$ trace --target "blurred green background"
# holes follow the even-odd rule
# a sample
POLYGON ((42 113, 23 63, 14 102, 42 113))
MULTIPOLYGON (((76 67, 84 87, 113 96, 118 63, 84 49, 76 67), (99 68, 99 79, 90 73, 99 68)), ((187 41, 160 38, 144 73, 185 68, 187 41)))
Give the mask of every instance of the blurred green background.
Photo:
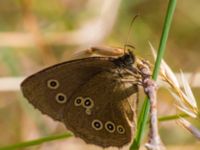
MULTIPOLYGON (((46 136, 65 132, 63 125, 53 121, 47 117, 42 115, 26 102, 22 96, 18 86, 23 78, 47 66, 70 59, 73 52, 90 47, 94 45, 106 45, 118 47, 123 47, 127 38, 130 23, 133 17, 138 14, 140 15, 135 21, 130 34, 129 42, 136 47, 135 53, 140 56, 153 62, 148 42, 150 41, 156 49, 158 47, 168 1, 158 0, 152 1, 148 0, 52 0, 0 0, 0 98, 0 146, 1 146, 46 136)), ((165 59, 171 68, 177 73, 180 69, 194 76, 200 72, 200 0, 182 0, 178 2, 170 33, 166 50, 165 59)), ((168 121, 160 123, 160 130, 162 139, 169 149, 176 150, 181 149, 192 149, 197 150, 200 145, 194 137, 174 121, 168 121)), ((159 102, 158 106, 159 116, 165 116, 177 113, 174 104, 174 100, 165 88, 160 88, 158 94, 159 102)), ((62 149, 58 141, 26 149, 47 149, 51 146, 59 146, 53 149, 62 149)), ((68 144, 72 143, 72 149, 98 149, 93 147, 80 146, 73 147, 75 142, 84 145, 84 142, 69 139, 68 144)), ((200 99, 199 84, 193 89, 196 99, 200 99)), ((191 120, 196 126, 200 128, 200 121, 191 120)), ((144 98, 142 92, 140 92, 140 103, 144 98)), ((190 78, 190 82, 196 82, 195 78, 190 78)), ((62 140, 65 146, 67 140, 62 140)))

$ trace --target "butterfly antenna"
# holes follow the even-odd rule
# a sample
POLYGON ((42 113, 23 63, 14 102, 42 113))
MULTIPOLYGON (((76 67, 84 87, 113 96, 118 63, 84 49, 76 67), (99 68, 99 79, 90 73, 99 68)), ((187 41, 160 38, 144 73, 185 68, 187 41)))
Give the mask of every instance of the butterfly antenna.
POLYGON ((128 47, 130 47, 134 49, 134 46, 133 46, 129 44, 128 45, 129 38, 130 40, 130 35, 133 24, 138 16, 140 15, 138 14, 133 17, 128 30, 128 35, 124 45, 124 55, 126 51, 127 46, 128 47))

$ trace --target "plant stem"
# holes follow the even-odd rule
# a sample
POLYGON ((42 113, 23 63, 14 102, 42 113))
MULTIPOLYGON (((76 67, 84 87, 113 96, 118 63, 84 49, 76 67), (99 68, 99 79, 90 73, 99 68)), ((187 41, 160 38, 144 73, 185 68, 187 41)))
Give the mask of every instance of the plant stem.
POLYGON ((172 115, 168 116, 160 117, 158 119, 159 122, 166 121, 174 120, 182 118, 191 117, 187 114, 183 113, 183 114, 172 115))
MULTIPOLYGON (((169 0, 168 7, 166 15, 163 29, 160 41, 158 52, 154 69, 152 77, 154 81, 155 80, 156 81, 158 76, 161 63, 162 59, 163 58, 165 49, 168 36, 168 35, 170 28, 172 20, 176 5, 176 0, 169 0)), ((149 112, 150 108, 149 98, 147 97, 144 102, 140 115, 138 121, 138 127, 136 136, 134 141, 130 148, 130 150, 138 150, 140 146, 143 133, 144 133, 145 127, 147 123, 148 117, 149 112)))
POLYGON ((47 142, 49 142, 55 140, 66 138, 72 136, 72 135, 68 133, 66 134, 65 134, 53 136, 46 137, 30 141, 19 143, 11 145, 6 146, 4 147, 0 147, 0 150, 12 150, 21 149, 23 148, 32 146, 41 144, 47 142))

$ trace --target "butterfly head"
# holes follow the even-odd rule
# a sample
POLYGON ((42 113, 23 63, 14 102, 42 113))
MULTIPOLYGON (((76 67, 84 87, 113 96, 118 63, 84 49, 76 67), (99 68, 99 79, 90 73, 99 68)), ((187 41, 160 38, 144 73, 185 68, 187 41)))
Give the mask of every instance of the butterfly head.
POLYGON ((128 51, 128 52, 124 54, 121 58, 122 58, 122 63, 123 61, 124 65, 128 66, 131 65, 135 63, 135 58, 134 54, 130 51, 128 51))
POLYGON ((135 62, 135 56, 131 51, 127 51, 124 55, 114 60, 116 61, 114 61, 115 63, 116 64, 121 67, 128 67, 132 66, 135 62))

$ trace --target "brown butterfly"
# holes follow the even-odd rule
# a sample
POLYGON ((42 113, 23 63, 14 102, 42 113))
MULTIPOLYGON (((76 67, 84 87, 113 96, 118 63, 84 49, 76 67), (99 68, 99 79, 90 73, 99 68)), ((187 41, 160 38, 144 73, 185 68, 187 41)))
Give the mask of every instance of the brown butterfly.
POLYGON ((67 129, 74 133, 74 135, 82 139, 87 143, 94 144, 103 147, 107 147, 112 146, 117 147, 121 147, 131 142, 136 126, 135 120, 136 116, 136 108, 138 89, 138 77, 140 74, 136 65, 135 64, 135 55, 129 51, 123 54, 124 55, 117 58, 111 57, 92 57, 69 61, 52 66, 32 75, 23 81, 21 87, 23 94, 34 107, 38 109, 44 114, 46 114, 56 120, 64 123, 67 129))

